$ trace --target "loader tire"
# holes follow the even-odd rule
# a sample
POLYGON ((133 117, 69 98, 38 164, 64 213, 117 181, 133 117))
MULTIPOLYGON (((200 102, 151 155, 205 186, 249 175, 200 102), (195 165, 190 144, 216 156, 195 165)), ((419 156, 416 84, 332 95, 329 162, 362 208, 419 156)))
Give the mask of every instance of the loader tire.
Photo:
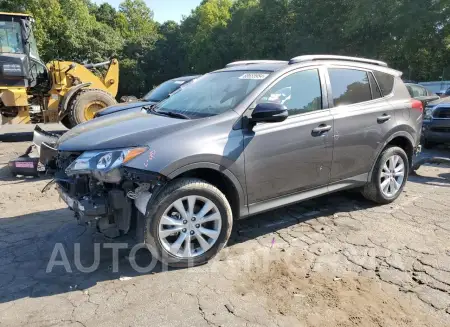
POLYGON ((75 126, 74 125, 73 126, 69 116, 68 115, 66 116, 62 119, 61 120, 61 124, 67 128, 68 129, 70 129, 75 126))
POLYGON ((69 112, 68 116, 72 127, 85 122, 94 118, 95 114, 100 111, 109 106, 116 104, 116 100, 110 94, 105 91, 98 89, 83 89, 77 93, 69 103, 69 112))

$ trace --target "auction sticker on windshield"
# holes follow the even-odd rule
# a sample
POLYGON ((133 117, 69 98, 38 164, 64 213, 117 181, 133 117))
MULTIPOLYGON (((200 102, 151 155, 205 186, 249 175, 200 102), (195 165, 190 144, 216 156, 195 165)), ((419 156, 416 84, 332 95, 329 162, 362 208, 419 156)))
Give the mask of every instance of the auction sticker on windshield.
POLYGON ((239 77, 239 79, 250 80, 262 80, 266 78, 270 74, 258 73, 247 73, 239 77))

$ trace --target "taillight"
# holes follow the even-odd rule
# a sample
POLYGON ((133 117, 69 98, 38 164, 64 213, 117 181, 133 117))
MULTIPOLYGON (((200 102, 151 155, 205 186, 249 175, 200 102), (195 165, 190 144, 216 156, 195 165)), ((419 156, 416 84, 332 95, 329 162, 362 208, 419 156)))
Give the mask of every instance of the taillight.
POLYGON ((412 99, 411 102, 411 108, 413 109, 420 110, 418 111, 423 112, 423 103, 421 101, 414 99, 412 99))

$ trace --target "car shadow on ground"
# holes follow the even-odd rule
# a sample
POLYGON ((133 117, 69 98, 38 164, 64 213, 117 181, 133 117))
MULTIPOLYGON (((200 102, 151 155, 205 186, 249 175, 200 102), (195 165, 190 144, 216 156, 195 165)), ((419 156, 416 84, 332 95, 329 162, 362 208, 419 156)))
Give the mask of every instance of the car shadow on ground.
POLYGON ((32 176, 13 176, 8 166, 6 165, 2 167, 0 167, 0 181, 5 182, 11 182, 9 183, 2 183, 2 185, 14 184, 18 184, 31 182, 35 182, 39 180, 47 180, 49 181, 53 178, 49 175, 45 175, 47 174, 41 173, 38 177, 32 176))
MULTIPOLYGON (((130 239, 109 240, 96 233, 94 228, 78 225, 69 209, 60 209, 0 219, 0 304, 26 297, 38 298, 80 290, 87 290, 99 283, 144 275, 162 273, 175 270, 162 265, 153 258, 147 249, 140 249, 133 254, 132 248, 136 243, 130 239), (117 263, 116 267, 111 247, 127 246, 127 249, 118 250, 117 263), (98 266, 91 272, 84 271, 95 262, 96 254, 98 259, 98 266), (140 272, 135 269, 136 265, 142 270, 140 272)), ((374 206, 357 193, 348 191, 334 194, 300 203, 292 206, 258 215, 247 219, 235 222, 228 247, 280 230, 317 217, 331 215, 337 210, 360 210, 374 206)))
MULTIPOLYGON (((69 209, 60 209, 42 212, 37 212, 25 215, 0 219, 0 304, 27 297, 36 298, 66 293, 77 290, 88 290, 99 283, 152 274, 164 273, 175 269, 163 266, 153 258, 147 249, 139 249, 134 256, 132 250, 135 242, 129 239, 109 240, 98 234, 90 227, 78 225, 69 209), (124 245, 128 248, 119 250, 116 262, 111 247, 120 247, 124 245), (94 265, 94 271, 86 272, 95 262, 98 257, 98 266, 94 265), (136 266, 143 270, 137 272, 136 266)), ((238 245, 318 217, 330 216, 343 211, 351 212, 371 208, 376 205, 364 199, 357 191, 345 191, 309 200, 284 208, 271 211, 243 220, 235 222, 228 246, 231 248, 238 245)), ((417 176, 410 176, 409 181, 413 183, 423 183, 450 186, 449 173, 442 173, 434 177, 420 176, 420 168, 417 176)), ((11 177, 11 183, 19 183, 29 181, 11 177)), ((3 180, 5 171, 3 167, 0 176, 3 180)))
POLYGON ((408 179, 408 182, 417 183, 435 186, 442 187, 450 187, 450 174, 440 174, 436 177, 432 177, 421 175, 420 170, 420 168, 415 174, 411 174, 408 179))
MULTIPOLYGON (((421 174, 421 168, 425 166, 429 167, 444 168, 450 168, 450 165, 445 164, 441 163, 441 164, 426 163, 420 167, 415 171, 411 172, 411 173, 408 179, 409 182, 438 186, 446 187, 450 187, 450 174, 446 173, 442 173, 432 177, 421 174)), ((450 147, 442 145, 435 148, 429 150, 425 150, 416 157, 414 162, 424 158, 431 158, 435 157, 440 158, 450 158, 450 147)))

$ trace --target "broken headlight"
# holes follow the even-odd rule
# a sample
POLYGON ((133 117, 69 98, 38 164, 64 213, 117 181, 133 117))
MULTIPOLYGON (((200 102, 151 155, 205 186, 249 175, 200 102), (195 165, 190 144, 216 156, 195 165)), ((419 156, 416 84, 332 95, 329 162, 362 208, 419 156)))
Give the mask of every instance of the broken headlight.
POLYGON ((92 174, 104 176, 113 170, 121 166, 125 163, 133 159, 149 149, 146 147, 136 147, 134 148, 129 148, 112 150, 98 151, 86 151, 69 165, 65 171, 68 176, 79 174, 92 174))

